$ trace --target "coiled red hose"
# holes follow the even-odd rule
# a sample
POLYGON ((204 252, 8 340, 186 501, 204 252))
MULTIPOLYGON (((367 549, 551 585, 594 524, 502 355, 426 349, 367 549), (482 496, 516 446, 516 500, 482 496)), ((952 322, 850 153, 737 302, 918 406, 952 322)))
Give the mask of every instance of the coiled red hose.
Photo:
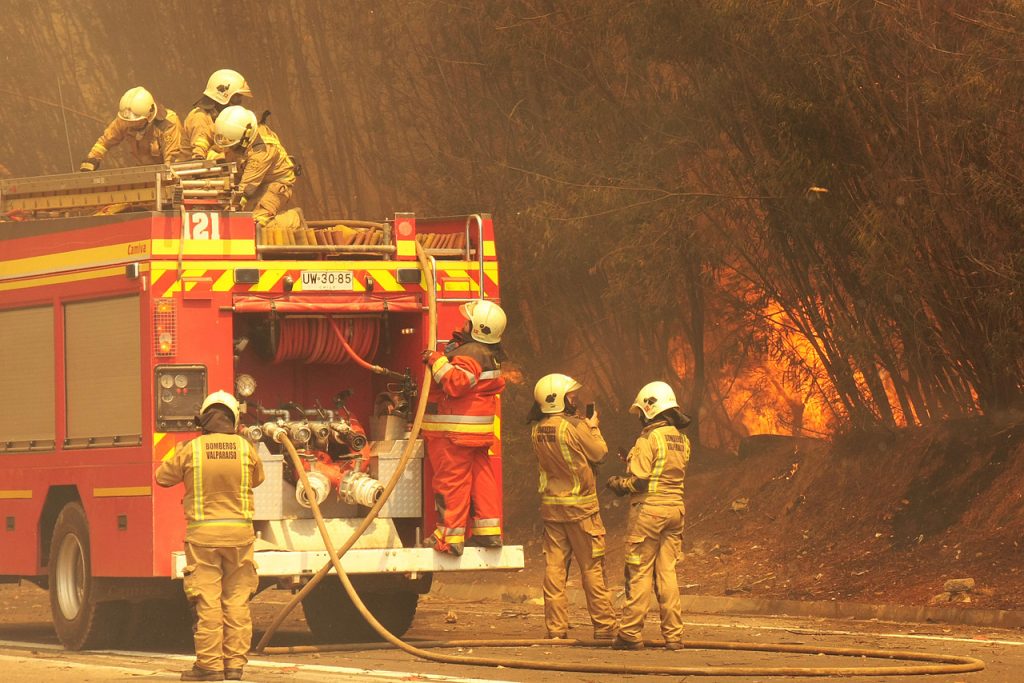
POLYGON ((346 318, 340 321, 332 317, 298 318, 285 317, 278 324, 277 346, 274 359, 275 363, 298 360, 311 364, 343 364, 351 360, 368 369, 374 368, 366 359, 374 359, 379 345, 380 321, 376 318, 346 318))

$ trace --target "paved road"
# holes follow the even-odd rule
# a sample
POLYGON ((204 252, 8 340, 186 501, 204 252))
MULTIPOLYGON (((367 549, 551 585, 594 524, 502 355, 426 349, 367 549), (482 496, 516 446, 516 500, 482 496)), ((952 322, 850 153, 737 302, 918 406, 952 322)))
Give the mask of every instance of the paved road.
MULTIPOLYGON (((921 681, 978 681, 1008 683, 1024 679, 1024 632, 947 626, 786 618, 687 615, 687 638, 697 640, 726 640, 753 643, 780 643, 902 650, 968 655, 983 659, 989 665, 985 672, 942 676, 902 676, 859 678, 852 680, 909 683, 921 681)), ((45 593, 31 586, 2 586, 0 596, 0 679, 13 682, 80 681, 177 680, 177 672, 189 667, 192 659, 186 649, 164 652, 64 652, 57 643, 49 623, 45 593)), ((246 680, 304 683, 326 681, 568 681, 675 680, 679 678, 544 672, 437 664, 418 660, 400 651, 372 651, 255 657, 246 671, 246 680)), ((885 665, 893 662, 818 656, 688 650, 672 653, 654 650, 620 653, 604 649, 536 647, 455 649, 450 653, 527 660, 548 660, 618 664, 703 666, 707 665, 820 667, 885 665)), ((427 639, 540 637, 544 632, 540 605, 507 603, 495 598, 476 601, 424 599, 409 637, 427 639)), ((282 592, 268 592, 259 597, 255 605, 257 624, 265 624, 288 596, 282 592)), ((284 644, 311 643, 299 614, 288 620, 279 640, 284 644)), ((764 681, 765 677, 706 678, 689 677, 685 680, 764 681)), ((657 638, 657 617, 651 614, 647 636, 657 638)), ((585 624, 585 612, 575 607, 574 623, 585 624)), ((589 629, 578 628, 578 636, 587 637, 589 629)))

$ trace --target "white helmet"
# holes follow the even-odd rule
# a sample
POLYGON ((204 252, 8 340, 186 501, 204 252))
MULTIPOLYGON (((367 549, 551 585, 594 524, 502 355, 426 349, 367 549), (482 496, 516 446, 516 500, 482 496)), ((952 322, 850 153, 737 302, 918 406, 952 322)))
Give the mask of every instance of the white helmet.
POLYGON ((256 115, 251 111, 241 106, 235 105, 226 108, 217 116, 214 126, 214 141, 220 148, 228 148, 239 144, 243 147, 249 147, 257 132, 258 122, 256 115))
POLYGON ((126 91, 119 101, 118 117, 125 121, 134 122, 145 120, 150 122, 156 117, 156 105, 153 97, 150 92, 143 87, 137 86, 126 91))
POLYGON ((233 395, 223 390, 219 390, 209 394, 202 403, 200 414, 204 413, 207 409, 214 405, 221 405, 225 407, 232 413, 234 421, 234 427, 237 428, 240 416, 240 408, 239 403, 233 395))
POLYGON ((487 300, 480 299, 462 304, 459 309, 461 314, 471 322, 471 337, 478 342, 494 344, 499 342, 507 323, 506 313, 496 304, 487 300))
POLYGON ((566 395, 574 391, 578 391, 582 386, 579 382, 564 374, 553 373, 544 376, 536 384, 534 390, 534 397, 540 407, 541 412, 545 414, 555 414, 564 412, 566 405, 565 399, 566 395))
POLYGON ((209 77, 208 82, 203 94, 221 105, 227 105, 235 94, 251 97, 252 93, 244 77, 239 73, 231 69, 221 69, 216 71, 209 77))
POLYGON ((642 413, 647 420, 651 420, 662 412, 670 408, 679 408, 673 389, 666 383, 659 380, 646 385, 640 390, 629 411, 634 414, 642 413))

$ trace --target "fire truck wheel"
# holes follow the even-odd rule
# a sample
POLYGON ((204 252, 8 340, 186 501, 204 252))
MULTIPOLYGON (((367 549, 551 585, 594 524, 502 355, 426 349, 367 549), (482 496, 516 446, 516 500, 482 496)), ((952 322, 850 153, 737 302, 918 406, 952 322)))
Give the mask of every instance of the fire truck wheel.
MULTIPOLYGON (((366 642, 380 639, 352 603, 337 579, 332 577, 320 584, 302 601, 303 609, 310 631, 319 642, 366 642)), ((366 606, 382 625, 399 638, 408 631, 415 615, 419 596, 416 592, 399 590, 389 593, 359 593, 366 606)))
POLYGON ((97 585, 91 571, 89 531, 85 513, 80 503, 68 503, 61 511, 54 526, 49 555, 49 592, 52 617, 57 635, 65 647, 70 650, 92 649, 117 645, 123 630, 126 606, 124 602, 97 602, 92 598, 97 585))

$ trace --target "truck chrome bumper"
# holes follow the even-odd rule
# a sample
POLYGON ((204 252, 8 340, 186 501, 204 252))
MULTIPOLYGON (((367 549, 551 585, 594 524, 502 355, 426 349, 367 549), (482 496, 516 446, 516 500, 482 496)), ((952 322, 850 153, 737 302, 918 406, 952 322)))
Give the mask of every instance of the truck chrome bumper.
MULTIPOLYGON (((466 547, 462 556, 457 557, 427 548, 351 549, 342 557, 342 566, 348 574, 416 573, 489 570, 516 570, 524 568, 524 552, 522 546, 515 545, 491 549, 472 547, 466 547)), ((312 575, 330 560, 327 551, 256 551, 255 558, 258 574, 267 577, 282 577, 312 575)), ((172 578, 181 579, 187 562, 183 551, 172 552, 172 578)))

